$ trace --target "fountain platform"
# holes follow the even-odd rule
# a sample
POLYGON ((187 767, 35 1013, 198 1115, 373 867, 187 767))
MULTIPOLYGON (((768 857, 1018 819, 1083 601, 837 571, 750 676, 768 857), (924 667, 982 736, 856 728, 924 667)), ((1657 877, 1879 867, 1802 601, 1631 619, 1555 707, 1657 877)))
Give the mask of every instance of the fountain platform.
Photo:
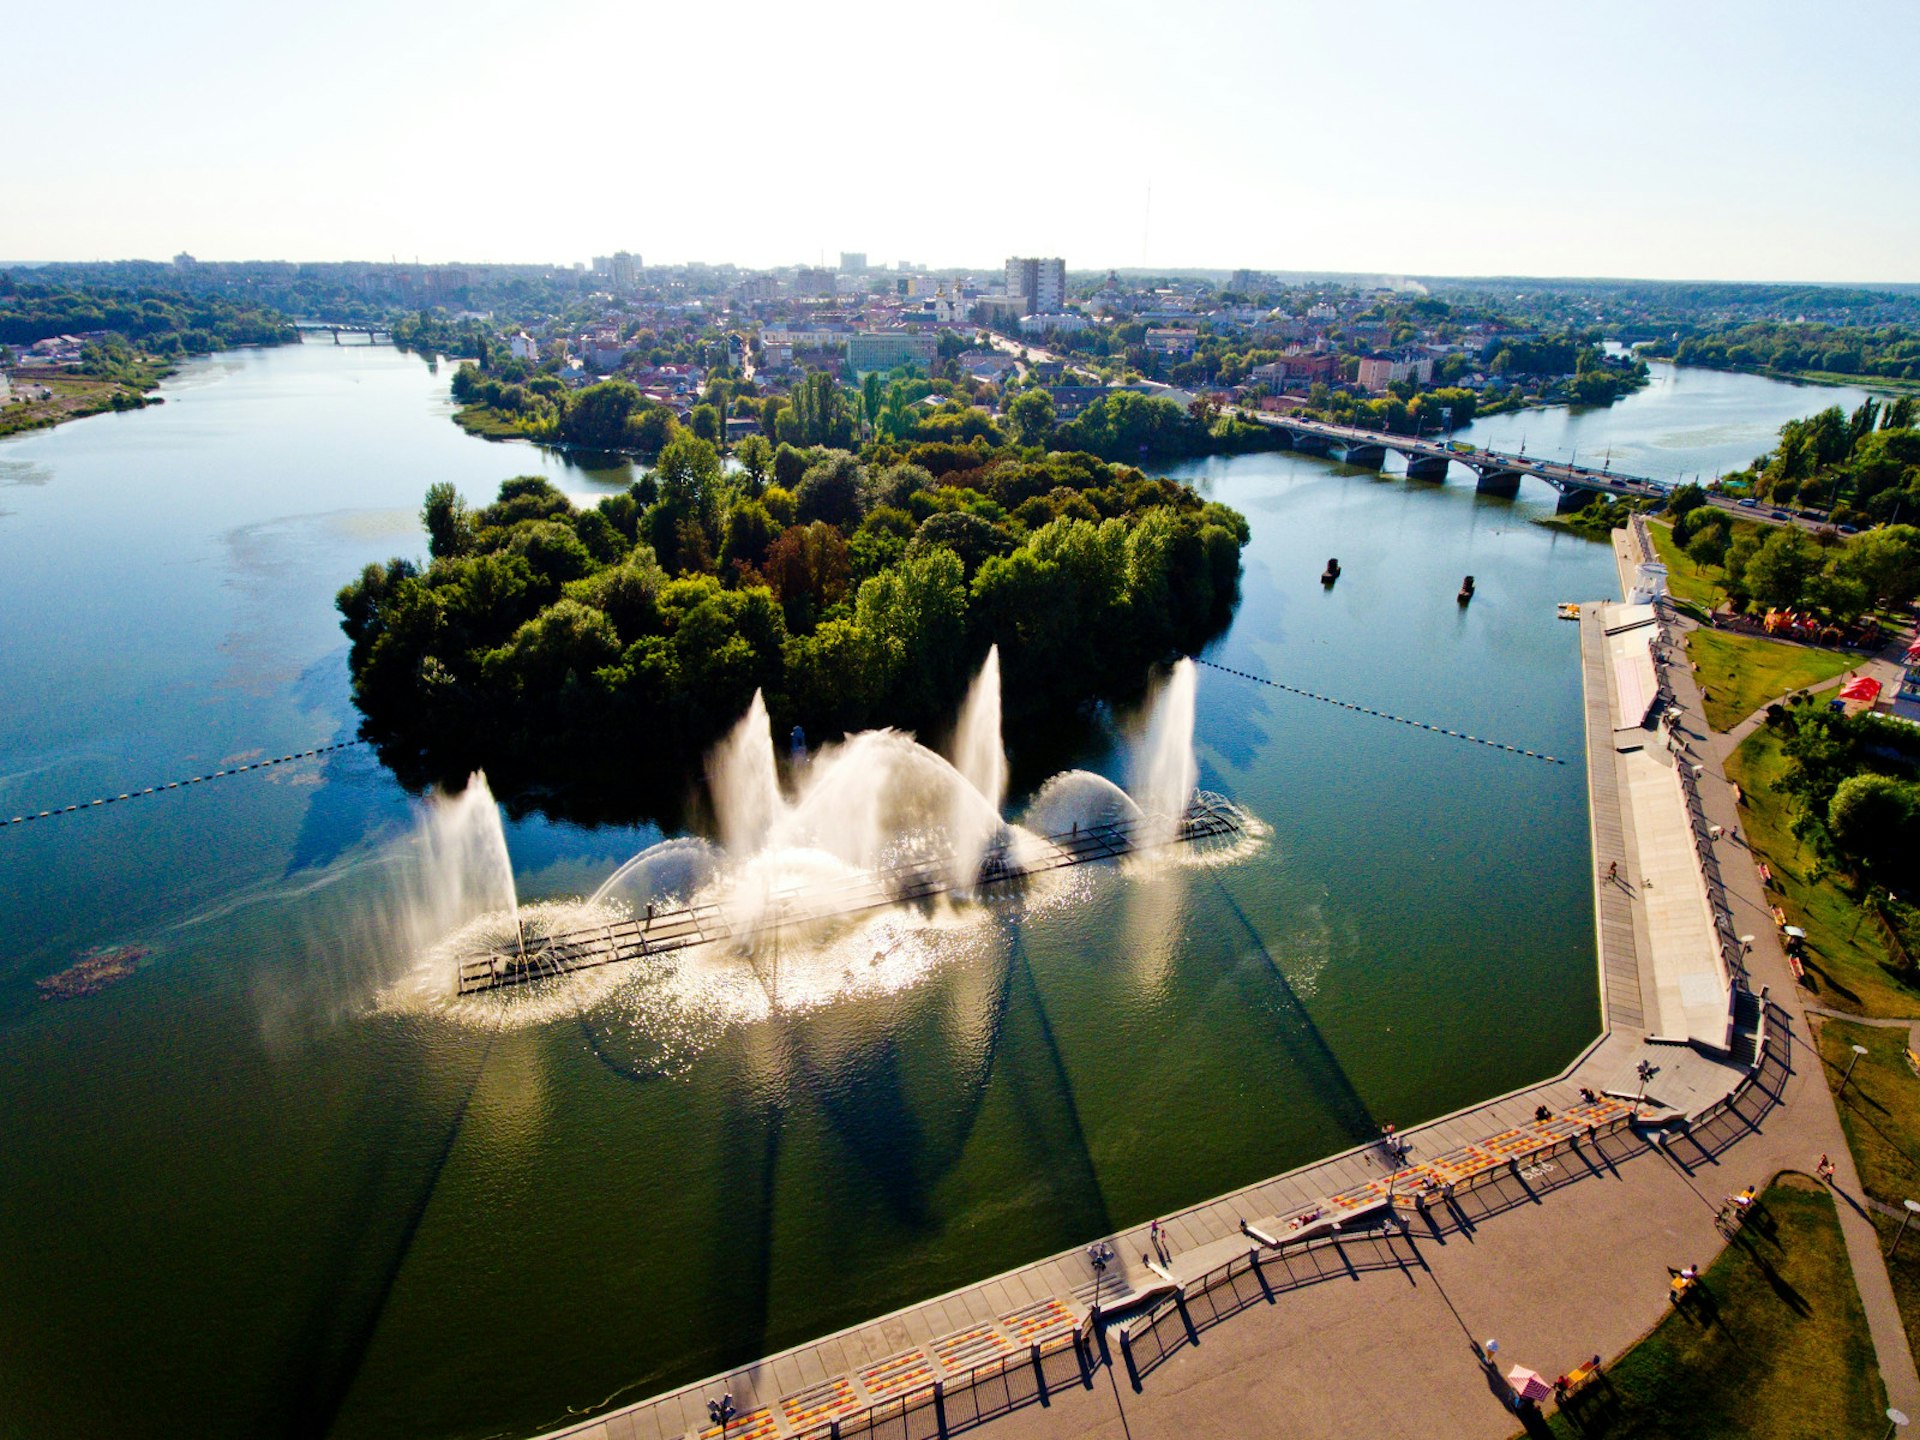
MULTIPOLYGON (((458 962, 457 992, 464 995, 530 983, 604 965, 656 959, 700 945, 724 942, 747 943, 786 926, 811 924, 923 900, 957 889, 948 859, 936 856, 851 876, 838 884, 774 896, 751 926, 730 920, 727 905, 708 903, 653 911, 642 917, 540 937, 520 949, 502 947, 474 953, 458 962)), ((1170 846, 1238 836, 1242 830, 1241 813, 1221 795, 1197 793, 1171 832, 1153 824, 1150 816, 1101 823, 1047 835, 1025 860, 1015 860, 1003 845, 988 851, 971 889, 1007 886, 1041 873, 1170 846)))

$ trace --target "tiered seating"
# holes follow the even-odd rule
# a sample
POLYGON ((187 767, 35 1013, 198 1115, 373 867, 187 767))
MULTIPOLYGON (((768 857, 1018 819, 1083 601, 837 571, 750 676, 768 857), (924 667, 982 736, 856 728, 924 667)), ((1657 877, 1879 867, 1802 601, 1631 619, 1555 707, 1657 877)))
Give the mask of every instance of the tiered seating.
POLYGON ((1080 1321, 1073 1311, 1058 1299, 1048 1297, 1042 1300, 999 1316, 1000 1323, 1018 1344, 1044 1343, 1071 1333, 1080 1321))
POLYGON ((1013 1354, 1013 1345, 994 1325, 980 1325, 956 1332, 935 1342, 934 1350, 942 1366, 950 1373, 966 1371, 1013 1354))
MULTIPOLYGON (((726 1440, 776 1440, 779 1432, 772 1407, 763 1407, 733 1418, 725 1427, 726 1440)), ((699 1440, 721 1440, 723 1427, 713 1424, 698 1431, 699 1440)))
POLYGON ((937 1376, 924 1350, 916 1348, 895 1355, 864 1368, 860 1373, 861 1383, 875 1402, 923 1395, 931 1390, 937 1376))
POLYGON ((779 1406, 789 1428, 795 1436, 804 1436, 829 1429, 834 1418, 861 1405, 849 1379, 841 1375, 781 1398, 779 1406))

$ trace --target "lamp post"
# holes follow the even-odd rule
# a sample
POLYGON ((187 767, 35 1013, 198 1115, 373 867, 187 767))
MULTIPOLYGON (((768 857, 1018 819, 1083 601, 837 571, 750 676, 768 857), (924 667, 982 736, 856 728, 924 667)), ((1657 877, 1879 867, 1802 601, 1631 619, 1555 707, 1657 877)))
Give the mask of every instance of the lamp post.
POLYGON ((1656 1072, 1656 1068, 1650 1062, 1643 1058, 1638 1063, 1636 1067, 1636 1073, 1640 1082, 1640 1086, 1635 1105, 1635 1118, 1638 1118, 1640 1108, 1644 1101, 1645 1091, 1648 1083, 1656 1072))
POLYGON ((1843 1095, 1855 1066, 1860 1058, 1868 1053, 1867 1048, 1859 1044, 1855 1044, 1850 1047, 1853 1053, 1843 1078, 1842 1084, 1836 1093, 1836 1099, 1843 1095))
POLYGON ((1905 1213, 1902 1218, 1900 1227, 1889 1247, 1888 1258, 1892 1258, 1908 1224, 1916 1214, 1920 1214, 1920 1201, 1909 1199, 1904 1202, 1905 1213))
POLYGON ((1890 1440, 1896 1429, 1905 1427, 1909 1421, 1905 1413, 1891 1406, 1885 1413, 1890 1422, 1887 1430, 1884 1434, 1883 1440, 1890 1440))
POLYGON ((730 1422, 738 1414, 731 1395, 728 1391, 717 1400, 708 1400, 707 1405, 711 1420, 720 1427, 723 1437, 730 1422))
POLYGON ((1114 1257, 1114 1251, 1108 1243, 1101 1241, 1088 1247, 1088 1256, 1096 1278, 1093 1308, 1095 1315, 1099 1310, 1100 1292, 1106 1266, 1114 1257))

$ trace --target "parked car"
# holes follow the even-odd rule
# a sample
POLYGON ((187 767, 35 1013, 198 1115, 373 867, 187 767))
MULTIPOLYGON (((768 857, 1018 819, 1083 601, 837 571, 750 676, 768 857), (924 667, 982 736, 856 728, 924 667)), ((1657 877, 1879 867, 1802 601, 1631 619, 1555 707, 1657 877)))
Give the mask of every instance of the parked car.
POLYGON ((1792 518, 1788 511, 1778 509, 1775 509, 1770 512, 1771 519, 1786 521, 1792 518))
POLYGON ((1846 535, 1853 535, 1859 533, 1858 527, 1848 524, 1843 524, 1838 527, 1839 533, 1846 535))

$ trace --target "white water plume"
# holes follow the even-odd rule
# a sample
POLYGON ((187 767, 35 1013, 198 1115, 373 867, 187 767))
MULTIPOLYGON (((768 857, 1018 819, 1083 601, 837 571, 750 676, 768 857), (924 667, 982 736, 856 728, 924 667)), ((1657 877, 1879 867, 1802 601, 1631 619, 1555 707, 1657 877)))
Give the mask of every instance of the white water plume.
POLYGON ((1001 675, 997 644, 991 647, 963 702, 952 745, 952 764, 976 795, 987 803, 985 812, 968 795, 957 793, 947 822, 952 848, 951 882, 959 889, 971 888, 987 851, 1002 827, 1000 812, 1006 793, 1008 770, 1002 735, 1001 675), (990 814, 991 823, 982 824, 990 814))
POLYGON ((728 853, 741 858, 758 852, 767 842, 769 834, 783 808, 775 763, 770 723, 762 693, 757 689, 746 713, 708 757, 707 774, 721 840, 728 853))
POLYGON ((418 828, 419 864, 406 906, 411 933, 417 949, 430 946, 450 931, 485 913, 503 912, 515 930, 519 922, 518 898, 501 815, 483 772, 475 772, 457 795, 438 791, 429 799, 418 828))
POLYGON ((1154 695, 1145 732, 1133 761, 1133 793, 1147 817, 1142 836, 1147 845, 1165 845, 1176 839, 1179 825, 1197 786, 1198 768, 1194 745, 1197 681, 1197 668, 1191 658, 1181 658, 1154 695))

